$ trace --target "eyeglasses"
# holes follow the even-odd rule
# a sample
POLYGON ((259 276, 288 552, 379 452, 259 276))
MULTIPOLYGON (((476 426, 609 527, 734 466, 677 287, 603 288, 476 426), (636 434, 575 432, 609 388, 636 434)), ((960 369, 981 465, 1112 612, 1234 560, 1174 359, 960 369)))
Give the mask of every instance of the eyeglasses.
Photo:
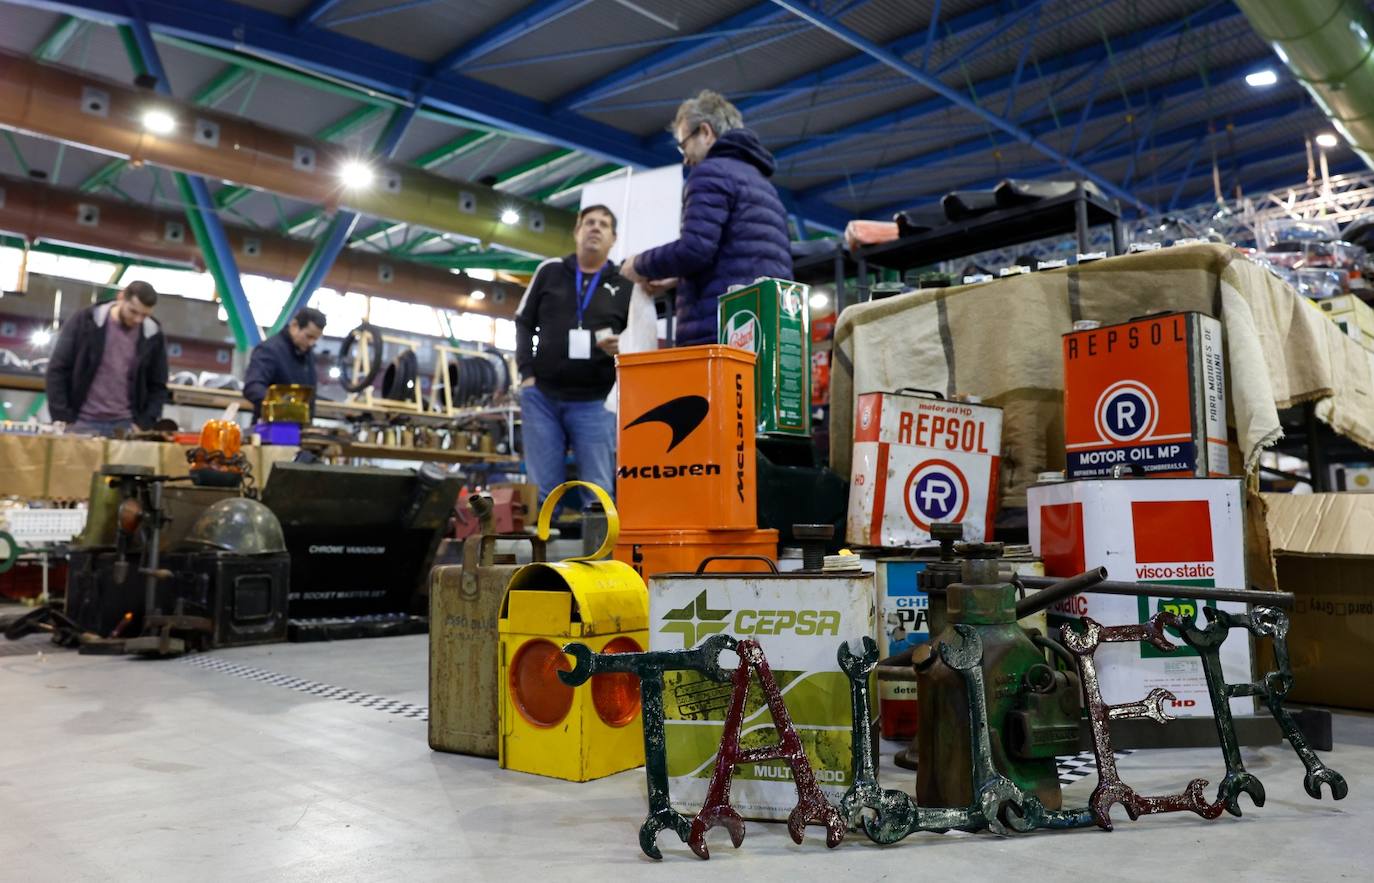
POLYGON ((685 156, 685 145, 700 133, 700 126, 698 128, 685 137, 681 140, 676 142, 680 154, 685 156))

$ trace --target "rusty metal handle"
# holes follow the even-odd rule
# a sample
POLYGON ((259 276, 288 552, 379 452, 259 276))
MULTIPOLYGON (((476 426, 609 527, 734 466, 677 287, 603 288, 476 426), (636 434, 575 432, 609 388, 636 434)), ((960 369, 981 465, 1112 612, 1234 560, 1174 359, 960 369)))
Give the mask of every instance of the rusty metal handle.
MULTIPOLYGON (((1103 580, 1081 591, 1099 594, 1157 597, 1166 596, 1195 600, 1212 601, 1228 601, 1280 608, 1290 610, 1294 608, 1296 598, 1291 592, 1220 588, 1193 587, 1167 583, 1136 583, 1120 581, 1103 580)), ((1052 578, 1019 576, 1015 579, 1027 588, 1051 589, 1060 581, 1052 578)), ((1041 592, 1026 601, 1040 597, 1045 592, 1041 592)))
POLYGON ((928 395, 936 399, 944 400, 947 397, 942 393, 935 390, 925 389, 913 387, 900 387, 893 391, 893 394, 914 393, 928 395))
POLYGON ((775 561, 764 556, 756 555, 717 555, 707 557, 701 561, 696 571, 697 575, 705 574, 707 566, 712 562, 724 560, 739 560, 763 562, 768 565, 769 571, 773 574, 779 574, 775 561))
MULTIPOLYGON (((1019 600, 1016 605, 1016 616, 1018 620, 1047 608, 1053 604, 1072 595, 1077 594, 1105 580, 1108 574, 1105 567, 1098 567, 1062 581, 1051 580, 1049 588, 1043 588, 1032 596, 1019 600)), ((1027 578, 1021 578, 1020 582, 1027 587, 1035 587, 1027 578)))

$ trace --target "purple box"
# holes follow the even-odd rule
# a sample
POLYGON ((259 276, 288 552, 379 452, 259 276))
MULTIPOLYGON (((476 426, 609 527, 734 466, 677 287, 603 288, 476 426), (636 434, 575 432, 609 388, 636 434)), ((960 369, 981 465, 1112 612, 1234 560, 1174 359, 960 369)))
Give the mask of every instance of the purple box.
POLYGON ((301 438, 301 426, 295 423, 279 422, 258 422, 252 430, 261 437, 263 444, 274 445, 299 446, 301 438))

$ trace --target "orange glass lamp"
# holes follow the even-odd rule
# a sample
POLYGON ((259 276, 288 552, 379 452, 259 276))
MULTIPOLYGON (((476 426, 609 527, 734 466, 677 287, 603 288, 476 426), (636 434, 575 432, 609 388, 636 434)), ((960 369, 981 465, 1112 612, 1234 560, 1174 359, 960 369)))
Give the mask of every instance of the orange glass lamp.
POLYGON ((561 647, 573 639, 598 652, 640 652, 648 647, 648 605, 646 585, 633 569, 620 561, 604 560, 616 543, 620 524, 614 505, 603 490, 585 482, 569 482, 554 489, 540 510, 538 531, 545 540, 556 501, 571 487, 587 488, 599 498, 607 516, 607 537, 598 551, 587 558, 526 565, 514 574, 507 588, 499 618, 500 767, 579 782, 638 767, 644 763, 639 683, 633 674, 594 675, 590 690, 577 690, 560 682, 556 672, 573 668, 561 647))

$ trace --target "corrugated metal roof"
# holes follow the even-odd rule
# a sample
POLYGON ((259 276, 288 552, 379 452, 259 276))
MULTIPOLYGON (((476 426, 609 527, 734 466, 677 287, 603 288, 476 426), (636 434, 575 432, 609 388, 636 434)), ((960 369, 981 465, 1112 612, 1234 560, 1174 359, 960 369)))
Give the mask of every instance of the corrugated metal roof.
MULTIPOLYGON (((831 34, 756 0, 590 0, 462 64, 456 73, 548 106, 549 114, 568 121, 573 142, 579 126, 606 126, 614 135, 641 138, 671 163, 674 153, 661 132, 680 101, 702 88, 715 88, 740 103, 767 146, 782 153, 776 183, 792 192, 807 192, 847 213, 869 214, 903 201, 925 202, 952 188, 1004 176, 1056 170, 1056 162, 831 34), (591 84, 610 84, 606 94, 568 112, 560 102, 591 84), (687 40, 743 14, 755 20, 749 31, 687 40), (645 69, 643 63, 667 52, 673 60, 645 69)), ((1178 185, 1150 183, 1181 176, 1191 143, 1241 156, 1301 143, 1303 133, 1323 124, 1320 114, 1288 76, 1272 90, 1251 90, 1241 76, 1250 67, 1282 67, 1240 14, 1228 6, 1189 0, 1054 0, 1001 5, 1000 17, 985 17, 989 0, 942 0, 934 44, 926 45, 932 4, 907 0, 826 0, 827 14, 879 46, 898 46, 906 63, 939 76, 949 88, 1030 129, 1044 144, 1082 158, 1098 173, 1120 184, 1130 172, 1132 188, 1154 200, 1178 185), (1013 102, 1006 86, 1024 51, 1026 65, 1013 102), (1125 48, 1140 35, 1169 29, 1173 32, 1136 49, 1125 48), (1202 28, 1182 25, 1186 17, 1199 14, 1215 20, 1202 28), (1076 64, 1061 63, 1066 52, 1086 57, 1076 64)), ((391 0, 341 0, 298 38, 308 42, 318 28, 430 63, 535 13, 531 0, 442 0, 410 5, 391 0)), ((455 179, 508 179, 504 186, 520 194, 542 194, 606 164, 600 156, 578 152, 510 179, 509 174, 555 149, 551 144, 499 136, 486 138, 435 171, 455 179)), ((244 82, 218 104, 219 109, 302 135, 312 134, 363 106, 355 100, 265 73, 244 82)), ((92 23, 65 48, 60 62, 127 83, 133 75, 115 29, 92 23)), ((192 95, 222 72, 226 62, 159 41, 162 57, 177 95, 192 95)), ((30 53, 62 19, 57 14, 5 5, 0 49, 30 53)), ((417 117, 402 140, 397 156, 410 161, 473 130, 417 117)), ((254 223, 275 227, 280 219, 275 199, 259 193, 240 201, 233 210, 254 223)), ((67 148, 60 182, 71 183, 109 161, 89 151, 67 148)), ((240 0, 241 4, 292 19, 311 6, 308 0, 240 0)), ((129 170, 120 181, 133 199, 152 199, 156 177, 147 170, 129 170)), ((373 143, 386 115, 379 114, 341 139, 361 151, 373 143)), ((55 160, 55 149, 21 137, 20 143, 45 163, 55 160)), ((18 172, 8 150, 0 149, 0 174, 18 172)), ((284 201, 283 210, 294 218, 310 207, 284 201)), ((1284 163, 1265 159, 1259 171, 1282 170, 1284 163)))

